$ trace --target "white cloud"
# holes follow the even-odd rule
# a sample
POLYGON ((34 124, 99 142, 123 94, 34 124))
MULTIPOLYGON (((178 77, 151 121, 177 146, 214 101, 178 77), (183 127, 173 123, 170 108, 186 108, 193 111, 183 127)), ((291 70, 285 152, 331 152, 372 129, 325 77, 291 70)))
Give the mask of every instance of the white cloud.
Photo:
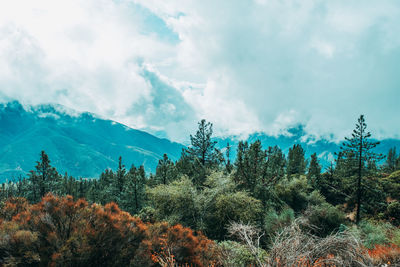
POLYGON ((285 133, 285 129, 297 123, 305 123, 305 128, 312 136, 341 137, 348 133, 360 113, 364 113, 371 128, 382 136, 396 136, 400 129, 395 122, 399 111, 397 102, 400 77, 397 72, 400 55, 400 4, 392 1, 313 1, 309 0, 283 1, 274 0, 234 1, 122 0, 114 1, 104 0, 38 1, 17 0, 0 3, 0 96, 4 99, 16 98, 26 103, 56 102, 76 109, 88 111, 140 128, 156 132, 165 132, 171 138, 182 141, 195 129, 197 120, 203 117, 214 122, 216 133, 245 135, 254 131, 264 131, 271 134, 285 133))

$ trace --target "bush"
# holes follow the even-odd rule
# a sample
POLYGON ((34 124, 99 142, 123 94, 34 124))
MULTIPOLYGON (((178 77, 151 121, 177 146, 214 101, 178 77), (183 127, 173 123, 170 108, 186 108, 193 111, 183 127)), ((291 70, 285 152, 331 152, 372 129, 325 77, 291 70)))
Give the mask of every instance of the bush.
POLYGON ((389 224, 386 224, 369 221, 362 221, 358 227, 355 226, 351 229, 352 233, 356 235, 362 242, 365 247, 369 249, 373 249, 376 245, 380 245, 389 243, 390 241, 386 233, 393 227, 389 224))
POLYGON ((309 206, 305 213, 305 217, 308 219, 310 225, 312 225, 311 232, 321 237, 324 237, 331 234, 339 229, 340 226, 345 223, 345 214, 337 208, 330 204, 325 202, 325 203, 318 205, 313 206, 309 206))
POLYGON ((159 221, 167 221, 172 225, 180 223, 188 227, 196 228, 197 219, 197 212, 195 200, 196 196, 198 193, 192 182, 186 177, 184 177, 179 180, 173 182, 167 185, 159 185, 146 191, 151 205, 155 211, 155 218, 159 221))
POLYGON ((114 203, 109 203, 104 206, 96 204, 89 205, 85 200, 74 201, 71 196, 58 197, 48 194, 39 203, 32 205, 25 202, 13 199, 5 204, 0 214, 0 258, 5 266, 37 266, 40 260, 40 266, 158 266, 158 256, 164 257, 165 248, 170 251, 177 264, 191 263, 200 266, 212 264, 215 257, 213 248, 214 243, 203 235, 178 225, 170 227, 167 223, 157 224, 144 223, 139 219, 122 210, 114 203), (25 203, 22 206, 15 203, 25 203))
POLYGON ((287 208, 283 210, 278 214, 275 210, 268 211, 264 219, 264 228, 267 234, 272 238, 280 231, 285 227, 291 224, 295 217, 294 212, 291 208, 287 208))
POLYGON ((307 182, 306 176, 301 176, 298 178, 294 178, 290 181, 286 179, 276 186, 277 193, 279 198, 292 208, 296 212, 298 212, 306 209, 308 204, 308 198, 307 193, 309 189, 307 182))
POLYGON ((389 218, 390 222, 392 222, 394 225, 399 226, 400 224, 400 204, 398 201, 394 201, 396 202, 393 202, 388 205, 386 213, 389 218))
POLYGON ((219 260, 222 266, 256 266, 256 260, 255 258, 246 246, 234 241, 223 241, 218 244, 218 248, 220 256, 219 260))

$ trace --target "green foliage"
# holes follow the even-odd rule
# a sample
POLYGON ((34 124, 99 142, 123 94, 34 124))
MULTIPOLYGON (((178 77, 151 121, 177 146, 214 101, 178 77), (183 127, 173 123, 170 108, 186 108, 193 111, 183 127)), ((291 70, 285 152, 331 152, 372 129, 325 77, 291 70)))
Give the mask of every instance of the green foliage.
POLYGON ((305 213, 305 216, 313 227, 311 228, 311 232, 319 236, 324 237, 333 233, 334 232, 338 231, 340 226, 345 223, 345 214, 336 207, 326 202, 321 204, 309 206, 305 213))
POLYGON ((145 172, 143 166, 138 169, 132 165, 132 166, 124 179, 124 184, 119 203, 121 203, 121 207, 132 214, 137 214, 144 204, 145 194, 145 189, 146 179, 145 172))
POLYGON ((31 171, 30 175, 31 195, 29 196, 31 201, 37 202, 48 192, 59 193, 59 189, 61 182, 61 178, 54 167, 51 166, 49 158, 45 151, 42 151, 40 157, 40 161, 38 161, 34 171, 31 171))
POLYGON ((285 208, 279 213, 278 214, 275 210, 271 210, 267 212, 264 218, 264 229, 266 233, 267 233, 271 240, 273 239, 276 233, 278 233, 284 228, 290 225, 295 218, 295 215, 293 209, 289 208, 285 208))
POLYGON ((400 164, 399 163, 400 155, 399 158, 397 156, 396 147, 392 147, 394 148, 390 148, 387 155, 385 164, 384 165, 384 170, 388 172, 393 172, 398 169, 400 168, 400 164))
POLYGON ((253 223, 257 221, 260 217, 262 210, 262 205, 260 201, 248 195, 248 193, 239 191, 232 193, 222 194, 216 198, 215 209, 215 216, 218 221, 225 223, 232 221, 248 223, 253 223))
POLYGON ((284 178, 276 187, 276 191, 279 198, 292 208, 295 212, 299 212, 306 209, 308 202, 308 193, 310 190, 305 176, 301 176, 290 180, 284 178))
POLYGON ((390 222, 397 226, 400 226, 400 204, 398 201, 394 201, 388 205, 386 213, 389 218, 390 222))
POLYGON ((375 245, 384 244, 391 242, 388 237, 387 232, 391 230, 392 228, 390 224, 374 222, 375 221, 362 221, 358 227, 354 227, 350 230, 362 241, 363 245, 369 249, 375 248, 375 245))
POLYGON ((196 228, 197 216, 197 212, 195 200, 196 199, 197 191, 192 182, 185 176, 180 179, 173 182, 167 185, 159 185, 153 188, 147 189, 147 195, 150 205, 155 208, 156 213, 155 215, 158 221, 166 221, 173 225, 179 223, 181 223, 186 226, 196 228))
POLYGON ((262 149, 261 141, 257 140, 249 146, 247 142, 239 142, 237 156, 235 164, 236 168, 236 172, 234 176, 234 179, 237 184, 239 189, 249 191, 252 196, 262 201, 264 207, 272 195, 271 191, 271 187, 282 178, 283 174, 284 159, 282 156, 281 151, 276 148, 269 148, 269 157, 267 161, 267 152, 262 149))
POLYGON ((217 149, 215 147, 216 141, 212 141, 212 132, 213 134, 212 124, 203 119, 198 124, 198 130, 194 136, 190 135, 191 145, 188 149, 184 150, 177 166, 178 170, 181 170, 181 173, 187 175, 192 178, 193 181, 196 186, 202 186, 206 177, 208 173, 209 169, 218 168, 219 166, 224 160, 222 153, 217 149))
POLYGON ((288 159, 287 171, 287 175, 291 175, 295 174, 298 175, 305 174, 307 164, 305 160, 305 152, 303 148, 302 148, 300 144, 296 144, 291 148, 289 148, 288 159))
POLYGON ((363 192, 364 194, 363 185, 363 177, 367 170, 367 165, 375 164, 374 162, 383 158, 382 154, 377 154, 371 151, 380 143, 378 142, 370 141, 371 133, 366 130, 367 126, 365 122, 364 115, 360 115, 357 122, 356 127, 353 131, 351 138, 345 137, 345 141, 341 148, 343 154, 346 158, 350 159, 350 163, 353 163, 351 167, 357 166, 357 179, 355 185, 356 189, 353 194, 356 202, 356 223, 360 222, 362 205, 363 201, 363 192))
POLYGON ((308 195, 308 204, 311 205, 315 205, 313 206, 320 205, 326 203, 326 199, 325 198, 319 191, 315 190, 308 195))
POLYGON ((262 202, 254 198, 244 191, 237 191, 236 186, 233 181, 231 175, 224 174, 223 172, 214 172, 207 177, 204 190, 199 192, 196 198, 196 204, 199 214, 199 219, 197 224, 198 228, 204 231, 210 237, 221 240, 226 237, 228 224, 233 221, 255 224, 259 224, 262 214, 262 202))
POLYGON ((178 174, 175 166, 173 162, 168 158, 167 154, 164 154, 162 159, 160 159, 156 169, 156 173, 154 179, 156 184, 163 184, 165 185, 176 179, 178 174))
POLYGON ((388 177, 382 178, 382 185, 384 189, 384 190, 388 195, 390 197, 393 199, 395 199, 400 200, 400 170, 398 171, 396 171, 390 174, 388 177))
MULTIPOLYGON (((222 266, 256 266, 257 262, 255 257, 248 248, 248 247, 237 242, 228 240, 229 241, 223 241, 218 243, 218 248, 217 248, 221 255, 221 262, 222 266)), ((267 251, 260 249, 258 258, 267 258, 267 251)))
POLYGON ((308 170, 307 175, 307 179, 309 184, 314 188, 318 188, 318 186, 316 185, 320 184, 321 172, 321 167, 319 164, 316 153, 315 153, 311 155, 311 159, 308 170))

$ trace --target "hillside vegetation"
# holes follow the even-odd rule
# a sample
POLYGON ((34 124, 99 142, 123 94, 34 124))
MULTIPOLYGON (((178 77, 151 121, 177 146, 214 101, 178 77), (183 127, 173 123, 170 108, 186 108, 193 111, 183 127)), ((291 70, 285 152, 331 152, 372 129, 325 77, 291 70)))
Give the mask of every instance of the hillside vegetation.
POLYGON ((147 174, 143 166, 132 166, 126 168, 120 156, 116 170, 107 169, 96 179, 76 179, 66 174, 61 176, 52 165, 48 155, 42 150, 35 169, 26 177, 14 182, 2 183, 0 194, 2 200, 0 216, 0 261, 5 266, 184 266, 190 264, 197 266, 375 266, 400 264, 400 159, 394 147, 390 149, 386 157, 373 151, 380 143, 371 140, 364 117, 360 116, 352 135, 344 143, 329 168, 322 172, 316 153, 308 159, 301 145, 293 144, 286 156, 278 146, 264 148, 259 140, 250 143, 239 142, 235 161, 231 162, 231 148, 229 144, 223 151, 216 149, 212 136, 212 124, 202 120, 196 133, 190 136, 191 144, 174 163, 166 154, 159 162, 155 174, 147 174))

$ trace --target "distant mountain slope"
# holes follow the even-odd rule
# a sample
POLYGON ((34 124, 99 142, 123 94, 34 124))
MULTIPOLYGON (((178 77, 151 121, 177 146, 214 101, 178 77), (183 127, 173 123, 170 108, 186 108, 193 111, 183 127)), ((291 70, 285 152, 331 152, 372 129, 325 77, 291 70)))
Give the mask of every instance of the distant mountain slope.
MULTIPOLYGON (((286 155, 293 144, 300 144, 306 152, 306 159, 310 158, 311 154, 317 153, 319 159, 321 164, 325 168, 329 166, 331 161, 334 161, 334 153, 339 152, 341 143, 337 144, 337 143, 322 139, 314 142, 305 139, 306 133, 301 125, 295 128, 289 129, 289 135, 269 136, 263 133, 255 133, 250 135, 247 140, 250 144, 257 140, 260 140, 264 149, 266 149, 270 146, 278 145, 286 155)), ((386 155, 389 149, 393 147, 397 147, 397 151, 400 151, 400 140, 396 139, 385 139, 380 141, 380 145, 378 145, 374 151, 386 155)), ((228 141, 232 147, 231 160, 235 160, 237 146, 240 139, 233 137, 227 137, 225 138, 217 138, 217 147, 222 149, 226 147, 228 141)), ((348 131, 350 136, 352 129, 348 131)))
POLYGON ((159 160, 165 152, 174 160, 178 159, 184 146, 165 139, 161 139, 142 131, 136 130, 110 120, 101 119, 90 113, 79 113, 59 105, 42 105, 25 108, 19 102, 0 104, 0 181, 24 175, 30 170, 34 169, 37 160, 39 160, 40 151, 44 149, 49 156, 52 164, 61 173, 67 172, 71 175, 77 177, 96 177, 107 168, 117 168, 118 157, 121 156, 128 169, 132 163, 138 166, 144 164, 146 171, 154 171, 159 160))

